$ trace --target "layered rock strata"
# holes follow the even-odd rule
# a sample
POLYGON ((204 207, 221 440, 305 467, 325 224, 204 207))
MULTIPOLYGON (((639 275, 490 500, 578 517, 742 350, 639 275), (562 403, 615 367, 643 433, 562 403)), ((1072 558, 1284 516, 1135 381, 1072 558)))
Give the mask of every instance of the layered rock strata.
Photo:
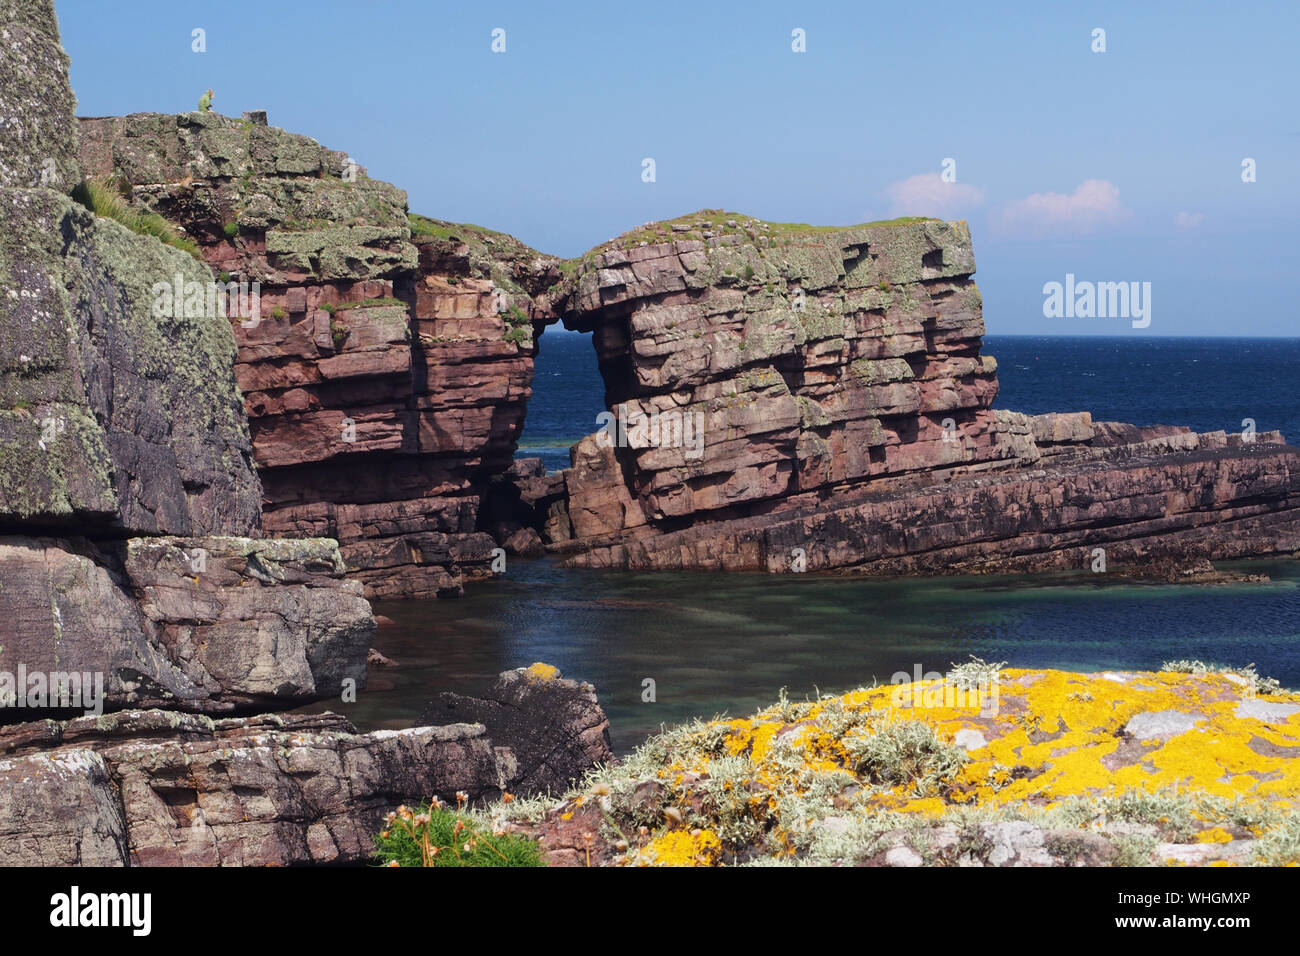
POLYGON ((557 265, 505 235, 408 215, 405 192, 369 177, 349 156, 265 124, 264 115, 238 120, 207 112, 176 115, 143 114, 81 121, 81 160, 89 174, 119 182, 135 206, 159 213, 199 243, 205 260, 226 279, 260 287, 260 316, 235 316, 230 323, 239 346, 235 364, 263 489, 263 522, 270 533, 336 538, 348 567, 373 598, 459 595, 465 579, 486 575, 495 541, 479 529, 479 503, 491 476, 509 467, 532 388, 532 294, 560 279, 557 265))
POLYGON ((843 229, 780 226, 718 212, 651 226, 589 253, 546 303, 571 328, 592 333, 610 405, 627 429, 589 436, 572 449, 572 467, 545 481, 523 476, 517 486, 547 544, 575 566, 893 573, 1088 568, 1102 547, 1113 565, 1293 552, 1300 546, 1300 459, 1277 432, 1243 436, 1093 422, 1088 412, 1031 416, 996 409, 996 361, 981 353, 984 324, 967 225, 912 219, 843 229))
POLYGON ((498 798, 502 792, 543 793, 542 779, 562 791, 595 763, 610 759, 606 721, 589 690, 550 671, 544 681, 523 670, 503 673, 499 686, 510 685, 510 718, 360 734, 343 718, 334 714, 215 719, 158 710, 129 710, 106 717, 30 723, 0 728, 0 865, 169 866, 230 866, 361 863, 371 859, 383 816, 397 806, 436 796, 454 805, 459 791, 475 802, 498 798), (523 725, 552 727, 566 743, 557 751, 542 737, 519 738, 509 728, 523 725))
POLYGON ((79 184, 71 94, 51 3, 4 4, 6 43, 0 74, 4 114, 15 118, 0 163, 0 674, 6 676, 0 720, 14 719, 13 705, 57 710, 49 684, 57 674, 90 675, 102 688, 102 698, 80 708, 158 705, 217 712, 303 702, 339 693, 344 681, 363 682, 367 649, 375 624, 359 583, 346 581, 336 542, 326 539, 285 542, 262 539, 261 494, 243 403, 235 378, 236 344, 228 322, 159 298, 158 287, 202 290, 213 285, 212 271, 185 251, 89 210, 68 195, 79 184), (18 674, 39 675, 46 692, 28 695, 18 674))

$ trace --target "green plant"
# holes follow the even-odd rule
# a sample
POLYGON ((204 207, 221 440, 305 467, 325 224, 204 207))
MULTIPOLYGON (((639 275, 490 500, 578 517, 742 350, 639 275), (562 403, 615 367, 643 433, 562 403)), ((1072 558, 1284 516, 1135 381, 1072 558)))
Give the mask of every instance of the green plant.
POLYGON ((956 775, 968 758, 963 749, 943 740, 932 726, 917 720, 879 721, 870 733, 846 742, 846 748, 855 772, 877 784, 889 787, 908 783, 919 793, 926 793, 956 775))
POLYGON ((334 345, 336 349, 341 349, 350 334, 350 328, 342 322, 332 321, 330 325, 331 337, 334 345))
POLYGON ((272 317, 278 320, 286 318, 288 314, 284 308, 280 306, 275 306, 271 312, 272 317))
POLYGON ((72 190, 71 197, 99 217, 113 219, 137 234, 152 236, 165 243, 188 253, 201 262, 203 261, 197 244, 186 237, 162 216, 134 208, 115 187, 111 179, 101 178, 84 180, 72 190))
POLYGON ((747 281, 753 278, 755 274, 754 268, 750 264, 746 264, 744 272, 744 276, 747 281))
POLYGON ((1219 674, 1232 675, 1242 679, 1255 694, 1276 694, 1282 691, 1282 686, 1276 679, 1259 675, 1253 662, 1242 667, 1235 667, 1203 662, 1196 659, 1180 659, 1164 662, 1161 667, 1162 672, 1184 673, 1200 675, 1209 674, 1219 674))
POLYGON ((230 273, 224 271, 219 274, 218 278, 220 282, 224 283, 228 283, 232 281, 232 277, 230 273))
POLYGON ((238 225, 234 222, 228 222, 223 225, 223 232, 227 239, 232 239, 238 235, 239 229, 238 225))
POLYGON ((529 340, 531 333, 530 327, 524 326, 513 326, 506 331, 503 337, 505 341, 517 345, 522 345, 529 340))
POLYGON ((488 833, 487 824, 462 811, 466 800, 459 794, 457 811, 446 809, 438 799, 427 801, 414 809, 402 805, 386 817, 384 829, 375 837, 376 855, 383 865, 417 867, 543 867, 540 848, 536 842, 521 836, 497 832, 488 833))
POLYGON ((325 303, 320 306, 321 309, 325 311, 332 316, 336 313, 336 306, 329 303, 325 303))

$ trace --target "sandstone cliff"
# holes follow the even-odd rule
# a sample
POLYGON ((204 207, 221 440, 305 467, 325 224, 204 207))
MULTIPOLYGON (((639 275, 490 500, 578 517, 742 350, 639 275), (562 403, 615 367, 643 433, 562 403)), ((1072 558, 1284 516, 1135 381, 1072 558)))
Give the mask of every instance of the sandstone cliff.
POLYGON ((230 322, 239 349, 234 365, 243 395, 263 491, 262 516, 267 532, 337 538, 348 567, 372 597, 428 597, 460 594, 466 577, 486 576, 494 540, 479 529, 480 500, 491 476, 510 466, 532 378, 532 295, 561 278, 555 259, 541 256, 506 235, 408 215, 405 192, 370 177, 346 155, 268 125, 261 113, 238 120, 209 113, 83 119, 80 124, 81 161, 88 174, 116 181, 136 207, 159 213, 199 243, 205 260, 227 280, 260 284, 260 316, 230 322))
POLYGON ((201 288, 212 283, 212 272, 185 252, 93 212, 68 196, 79 181, 70 90, 51 3, 5 4, 7 39, 0 72, 4 114, 21 118, 21 126, 5 138, 0 169, 0 607, 0 671, 101 673, 106 708, 157 704, 213 712, 301 702, 339 693, 345 679, 362 683, 374 621, 359 584, 348 581, 334 540, 283 542, 262 539, 261 491, 235 373, 236 345, 229 325, 179 307, 161 308, 155 285, 201 288))
POLYGON ((905 220, 838 229, 766 223, 722 211, 706 211, 674 222, 651 224, 588 253, 543 303, 571 328, 592 331, 610 406, 631 424, 623 441, 592 435, 573 448, 573 466, 554 478, 522 480, 519 491, 550 545, 580 566, 890 573, 1088 568, 1099 546, 1115 569, 1155 560, 1215 559, 1300 549, 1300 456, 1274 431, 1246 443, 1240 436, 1094 422, 1087 412, 1032 417, 996 409, 996 361, 981 352, 984 326, 969 232, 964 223, 905 220))

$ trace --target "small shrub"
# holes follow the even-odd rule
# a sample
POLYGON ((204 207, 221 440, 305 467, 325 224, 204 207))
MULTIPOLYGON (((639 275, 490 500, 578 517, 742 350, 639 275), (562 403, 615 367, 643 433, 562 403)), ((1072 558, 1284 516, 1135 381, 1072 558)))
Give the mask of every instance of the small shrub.
POLYGON ((335 349, 341 349, 350 335, 350 329, 346 324, 336 321, 332 321, 330 325, 331 336, 335 349))
POLYGON ((518 835, 487 832, 485 824, 466 813, 447 809, 435 797, 413 810, 403 805, 386 817, 384 829, 375 837, 376 855, 383 865, 415 867, 538 867, 544 865, 539 845, 534 841, 518 835))
POLYGON ((917 720, 898 720, 879 724, 866 735, 847 742, 846 750, 853 763, 853 770, 876 784, 886 786, 913 785, 918 793, 926 793, 957 774, 968 758, 964 750, 943 740, 932 726, 917 720))
POLYGON ((284 308, 280 306, 276 306, 272 310, 271 314, 273 318, 278 320, 286 318, 288 314, 284 308))
POLYGON ((223 232, 227 239, 232 239, 238 235, 239 229, 237 224, 233 222, 226 222, 223 227, 223 232))
POLYGON ((1259 675, 1253 662, 1242 667, 1234 667, 1204 662, 1196 659, 1180 659, 1164 662, 1161 667, 1161 672, 1184 673, 1196 675, 1215 674, 1230 674, 1244 679, 1251 690, 1257 694, 1278 694, 1284 689, 1276 679, 1259 675))

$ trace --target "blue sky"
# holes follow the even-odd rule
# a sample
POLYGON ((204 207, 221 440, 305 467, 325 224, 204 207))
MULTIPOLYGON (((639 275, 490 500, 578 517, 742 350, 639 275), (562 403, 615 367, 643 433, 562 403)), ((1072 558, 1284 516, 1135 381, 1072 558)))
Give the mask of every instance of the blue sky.
POLYGON ((968 3, 883 4, 856 2, 457 3, 402 0, 216 2, 56 0, 81 115, 190 110, 208 86, 223 114, 264 107, 272 123, 348 152, 372 174, 407 189, 413 212, 505 230, 546 252, 571 256, 642 222, 718 206, 777 221, 844 224, 908 213, 970 220, 990 333, 1164 335, 1298 335, 1300 330, 1294 283, 1300 271, 1300 131, 1297 3, 968 3), (1151 282, 1151 325, 1138 331, 1124 318, 1044 318, 1043 284, 1077 280, 1151 282), (193 29, 206 31, 206 53, 191 51, 193 29), (1242 160, 1256 161, 1256 182, 1242 183, 1242 160), (505 53, 491 52, 493 29, 505 29, 505 53), (641 181, 645 157, 656 160, 656 182, 641 181), (795 28, 806 31, 806 53, 791 51, 795 28), (1092 52, 1095 28, 1105 29, 1106 52, 1092 52), (955 160, 955 182, 942 181, 943 160, 955 160))

